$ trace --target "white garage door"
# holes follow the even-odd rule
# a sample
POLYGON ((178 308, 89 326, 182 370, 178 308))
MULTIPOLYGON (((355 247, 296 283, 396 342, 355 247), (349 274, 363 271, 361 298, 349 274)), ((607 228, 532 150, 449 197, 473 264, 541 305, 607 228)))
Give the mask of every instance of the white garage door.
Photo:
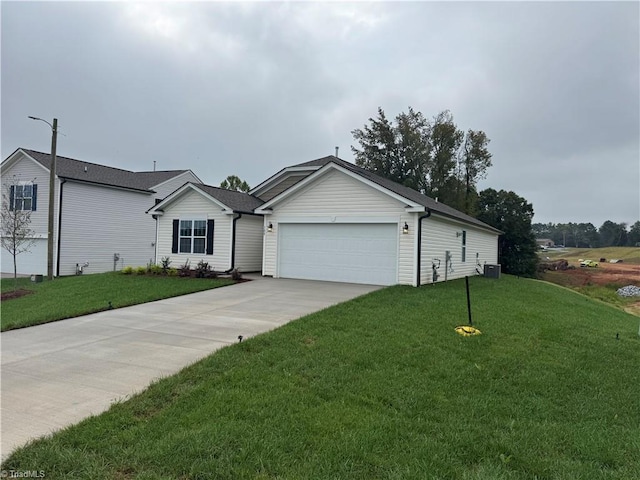
POLYGON ((398 224, 330 224, 279 224, 278 277, 380 285, 391 285, 397 283, 398 251, 398 224))
MULTIPOLYGON (((17 270, 17 274, 47 274, 47 239, 38 239, 30 248, 30 252, 23 252, 16 256, 17 270)), ((13 256, 7 250, 2 249, 1 254, 1 269, 2 273, 13 273, 14 269, 13 264, 13 256)))

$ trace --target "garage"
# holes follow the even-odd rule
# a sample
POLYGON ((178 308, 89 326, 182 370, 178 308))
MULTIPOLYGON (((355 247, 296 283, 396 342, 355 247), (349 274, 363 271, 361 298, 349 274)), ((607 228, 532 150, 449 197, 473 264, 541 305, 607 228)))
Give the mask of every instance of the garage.
POLYGON ((278 276, 284 278, 293 278, 379 285, 390 285, 398 283, 398 225, 394 223, 375 224, 333 223, 315 223, 311 224, 293 223, 280 223, 278 235, 278 276))
MULTIPOLYGON (((47 274, 47 239, 37 239, 31 247, 29 252, 24 252, 16 256, 17 268, 17 273, 30 275, 35 274, 47 274)), ((13 256, 6 250, 2 248, 1 259, 1 269, 2 273, 9 273, 13 274, 14 270, 13 261, 13 256)))

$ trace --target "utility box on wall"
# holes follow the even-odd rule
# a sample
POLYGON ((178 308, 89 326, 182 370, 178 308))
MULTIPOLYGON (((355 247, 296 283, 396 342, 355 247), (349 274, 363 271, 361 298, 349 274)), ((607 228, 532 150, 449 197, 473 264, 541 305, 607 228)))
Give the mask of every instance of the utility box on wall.
POLYGON ((499 264, 485 264, 484 267, 484 277, 491 278, 499 279, 500 277, 501 269, 501 265, 499 264))

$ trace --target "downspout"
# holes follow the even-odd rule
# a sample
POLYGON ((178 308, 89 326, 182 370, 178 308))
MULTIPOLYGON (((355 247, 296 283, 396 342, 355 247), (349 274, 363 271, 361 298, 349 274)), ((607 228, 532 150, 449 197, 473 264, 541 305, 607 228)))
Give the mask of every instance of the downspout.
POLYGON ((418 218, 418 231, 417 235, 418 239, 417 252, 417 274, 416 285, 418 288, 421 284, 421 261, 422 239, 422 220, 431 216, 431 211, 428 207, 426 213, 418 218))
POLYGON ((67 182, 66 178, 62 178, 60 185, 59 199, 58 210, 58 229, 57 248, 56 271, 54 276, 59 276, 60 268, 60 262, 61 250, 60 246, 61 238, 62 209, 63 191, 63 185, 67 182))
POLYGON ((231 264, 229 269, 225 273, 229 273, 234 270, 235 266, 236 239, 236 224, 239 219, 242 218, 242 213, 238 213, 238 216, 233 218, 232 227, 232 234, 231 257, 231 264))

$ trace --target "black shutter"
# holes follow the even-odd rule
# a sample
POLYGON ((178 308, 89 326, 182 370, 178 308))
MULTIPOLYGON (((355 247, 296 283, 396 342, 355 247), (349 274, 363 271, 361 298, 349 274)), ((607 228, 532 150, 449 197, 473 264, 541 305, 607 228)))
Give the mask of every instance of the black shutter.
POLYGON ((212 255, 213 253, 214 226, 214 221, 214 219, 207 220, 207 229, 206 250, 206 254, 208 255, 212 255))
POLYGON ((33 184, 32 187, 32 211, 36 211, 37 199, 37 184, 33 184))
POLYGON ((9 206, 11 211, 15 210, 14 209, 14 203, 15 191, 15 187, 16 186, 12 185, 10 187, 10 204, 9 206))
POLYGON ((172 249, 172 253, 178 253, 179 233, 179 220, 174 218, 173 223, 173 228, 172 249))

